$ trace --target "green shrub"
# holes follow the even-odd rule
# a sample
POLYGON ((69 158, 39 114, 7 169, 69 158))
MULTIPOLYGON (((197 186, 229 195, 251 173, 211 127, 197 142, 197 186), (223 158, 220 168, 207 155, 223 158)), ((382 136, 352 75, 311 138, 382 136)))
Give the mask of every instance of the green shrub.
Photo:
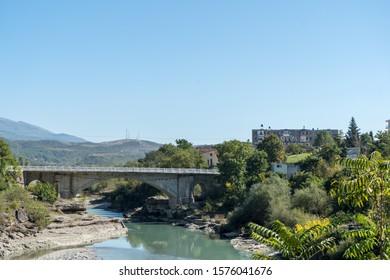
POLYGON ((201 185, 197 184, 198 185, 195 185, 194 189, 193 193, 194 191, 194 197, 196 201, 200 201, 201 200, 203 195, 203 191, 201 185))
POLYGON ((303 207, 294 208, 292 203, 291 190, 288 184, 288 181, 277 176, 278 175, 273 175, 261 183, 252 186, 241 206, 237 207, 227 215, 230 229, 237 229, 244 226, 250 221, 260 225, 267 226, 271 221, 278 220, 291 227, 295 226, 297 224, 303 224, 316 218, 316 216, 310 213, 306 213, 303 207))
POLYGON ((6 182, 0 179, 0 191, 3 191, 8 189, 9 188, 9 184, 6 182))
POLYGON ((278 220, 283 221, 284 224, 290 227, 293 227, 298 224, 304 224, 311 220, 313 220, 317 218, 316 216, 305 212, 303 209, 299 208, 287 208, 282 204, 277 204, 279 203, 272 205, 271 209, 271 213, 267 225, 269 225, 271 221, 278 220))
POLYGON ((31 202, 26 204, 25 209, 28 214, 31 221, 32 222, 36 224, 40 229, 45 228, 51 221, 48 209, 41 203, 38 201, 29 201, 31 202))
POLYGON ((41 201, 52 203, 53 203, 57 200, 58 196, 58 195, 55 189, 50 183, 46 183, 38 182, 37 185, 34 186, 29 188, 29 189, 33 194, 37 196, 37 198, 41 201))
POLYGON ((285 219, 278 213, 282 213, 282 209, 287 215, 290 211, 291 207, 291 200, 290 189, 288 185, 288 181, 277 176, 273 175, 261 183, 253 185, 242 204, 242 206, 237 207, 228 215, 229 225, 234 228, 239 228, 246 225, 250 221, 254 222, 258 224, 265 225, 275 219, 281 219, 284 223, 285 219))
POLYGON ((28 202, 32 200, 27 191, 22 188, 14 186, 11 186, 6 190, 0 193, 1 199, 5 204, 6 208, 6 211, 13 211, 18 209, 22 206, 24 206, 26 202, 28 202))
POLYGON ((4 196, 2 192, 0 192, 0 227, 4 225, 6 225, 5 224, 7 220, 7 216, 8 216, 6 212, 6 206, 7 208, 6 202, 4 196))
POLYGON ((95 184, 86 189, 84 192, 90 194, 97 194, 104 190, 108 185, 108 183, 106 182, 101 182, 97 184, 95 184))
POLYGON ((155 188, 148 185, 144 183, 141 183, 135 180, 130 180, 132 181, 119 182, 117 188, 113 191, 106 195, 111 199, 112 207, 117 209, 121 211, 125 211, 127 210, 136 208, 144 205, 146 198, 160 194, 160 192, 155 188))
POLYGON ((40 228, 47 226, 50 222, 50 214, 48 209, 40 202, 35 200, 30 196, 29 192, 22 188, 15 186, 11 186, 10 188, 4 191, 0 192, 0 224, 4 224, 9 219, 15 219, 15 212, 21 208, 24 208, 31 221, 36 224, 40 228))
POLYGON ((294 174, 293 175, 290 179, 290 186, 292 190, 292 193, 295 193, 296 190, 306 188, 310 186, 324 186, 325 183, 324 180, 311 173, 303 172, 299 172, 294 174))
POLYGON ((320 187, 314 185, 310 185, 309 187, 302 189, 296 190, 292 200, 293 207, 297 208, 301 208, 305 210, 305 212, 321 216, 327 216, 332 210, 332 208, 329 197, 324 189, 320 187))

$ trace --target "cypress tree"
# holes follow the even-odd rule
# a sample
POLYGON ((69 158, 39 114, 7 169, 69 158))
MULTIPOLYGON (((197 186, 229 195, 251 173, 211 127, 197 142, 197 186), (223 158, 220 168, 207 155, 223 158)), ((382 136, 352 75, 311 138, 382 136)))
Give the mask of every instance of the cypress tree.
POLYGON ((348 130, 345 137, 346 146, 349 148, 359 147, 361 146, 360 135, 360 130, 357 125, 355 120, 354 117, 352 117, 350 122, 348 130))

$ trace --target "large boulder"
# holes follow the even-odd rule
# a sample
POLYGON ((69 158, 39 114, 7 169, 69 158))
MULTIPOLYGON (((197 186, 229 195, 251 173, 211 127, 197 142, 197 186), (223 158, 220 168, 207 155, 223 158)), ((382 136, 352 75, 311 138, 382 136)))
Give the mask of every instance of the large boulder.
POLYGON ((159 215, 166 216, 168 212, 170 212, 169 200, 168 198, 154 197, 150 197, 145 200, 146 204, 146 208, 149 214, 155 215, 159 215))
POLYGON ((27 212, 23 209, 25 208, 20 208, 16 211, 15 215, 16 213, 16 218, 20 223, 24 223, 30 220, 29 219, 27 212))
POLYGON ((81 212, 85 212, 87 209, 85 204, 80 202, 70 201, 58 201, 54 206, 56 211, 62 212, 68 214, 81 212))

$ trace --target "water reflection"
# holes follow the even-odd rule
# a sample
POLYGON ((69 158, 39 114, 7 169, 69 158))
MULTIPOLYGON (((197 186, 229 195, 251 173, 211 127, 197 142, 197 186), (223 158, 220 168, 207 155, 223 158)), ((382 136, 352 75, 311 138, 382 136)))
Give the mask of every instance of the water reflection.
MULTIPOLYGON (((181 227, 175 227, 167 224, 145 223, 125 223, 129 230, 127 237, 122 237, 118 239, 109 240, 89 246, 95 249, 98 256, 103 259, 123 260, 128 259, 146 260, 183 259, 204 259, 208 260, 249 259, 248 255, 239 252, 233 248, 228 240, 224 240, 213 238, 199 231, 191 231, 181 227)), ((118 216, 118 213, 102 213, 108 216, 118 216)), ((100 210, 98 208, 94 214, 99 214, 100 210)))
POLYGON ((207 235, 202 232, 194 231, 190 231, 184 228, 162 224, 128 223, 129 232, 127 238, 127 239, 131 247, 136 248, 143 248, 153 254, 173 256, 180 258, 193 259, 245 259, 246 257, 234 249, 227 240, 212 239, 207 235))

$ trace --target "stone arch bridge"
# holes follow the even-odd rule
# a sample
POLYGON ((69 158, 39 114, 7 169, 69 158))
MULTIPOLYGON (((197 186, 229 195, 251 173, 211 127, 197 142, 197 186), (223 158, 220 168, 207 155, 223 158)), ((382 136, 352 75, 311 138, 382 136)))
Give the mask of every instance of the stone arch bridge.
POLYGON ((213 178, 219 173, 215 170, 201 169, 152 168, 134 168, 112 167, 80 167, 58 166, 20 166, 23 173, 23 184, 26 186, 35 180, 51 183, 56 189, 60 197, 65 198, 72 198, 90 186, 100 181, 115 178, 135 179, 146 183, 156 188, 168 196, 171 208, 175 208, 177 205, 186 204, 190 204, 194 202, 194 188, 197 183, 206 188, 211 187, 213 183, 213 178))

